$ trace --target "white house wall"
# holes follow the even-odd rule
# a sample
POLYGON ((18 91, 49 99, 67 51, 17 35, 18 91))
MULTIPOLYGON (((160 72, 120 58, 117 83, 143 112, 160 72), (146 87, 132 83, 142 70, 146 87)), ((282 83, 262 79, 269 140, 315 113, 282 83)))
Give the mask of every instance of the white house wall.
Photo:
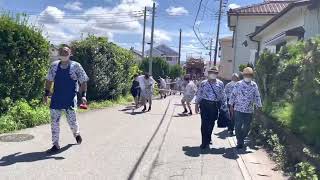
MULTIPOLYGON (((261 48, 260 54, 265 49, 267 49, 271 51, 271 52, 275 52, 276 48, 275 46, 267 46, 266 47, 265 42, 271 39, 278 34, 282 33, 283 32, 300 26, 304 26, 304 15, 306 11, 306 7, 301 7, 293 10, 287 13, 275 22, 267 27, 259 36, 261 36, 262 37, 260 46, 261 45, 260 50, 261 48)), ((290 44, 294 43, 297 39, 298 38, 291 38, 288 43, 290 44)))
POLYGON ((232 45, 232 41, 228 40, 230 41, 222 41, 221 44, 221 55, 219 73, 222 78, 226 80, 231 80, 231 78, 233 71, 233 67, 234 51, 232 45))
POLYGON ((310 10, 306 12, 305 17, 305 31, 306 29, 305 38, 308 39, 320 35, 320 7, 319 7, 316 9, 310 10))
POLYGON ((239 68, 238 68, 240 64, 247 64, 250 60, 251 53, 250 49, 257 49, 258 44, 256 42, 250 41, 248 35, 254 32, 257 26, 261 26, 270 19, 273 17, 271 16, 239 16, 236 29, 235 32, 235 39, 234 46, 235 50, 234 59, 234 68, 233 68, 235 72, 239 72, 239 68), (243 45, 244 40, 248 42, 248 46, 247 47, 243 46, 243 45))

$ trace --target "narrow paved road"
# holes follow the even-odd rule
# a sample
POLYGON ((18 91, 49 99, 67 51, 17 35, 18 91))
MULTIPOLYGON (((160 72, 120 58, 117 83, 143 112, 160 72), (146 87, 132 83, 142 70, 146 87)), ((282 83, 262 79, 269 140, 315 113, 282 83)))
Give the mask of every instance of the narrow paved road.
MULTIPOLYGON (((183 110, 179 105, 180 97, 171 96, 165 100, 155 100, 152 112, 132 114, 132 111, 123 106, 81 113, 79 117, 81 132, 84 140, 81 145, 73 145, 75 141, 65 121, 62 119, 61 138, 62 153, 50 156, 44 152, 50 145, 50 126, 46 125, 24 130, 16 133, 30 134, 36 137, 30 141, 9 143, 0 142, 0 180, 20 180, 33 179, 37 180, 78 179, 89 180, 93 179, 110 180, 129 180, 134 179, 139 180, 148 179, 157 180, 176 179, 199 180, 230 180, 255 179, 255 172, 251 173, 247 166, 239 163, 239 156, 231 146, 230 140, 227 136, 226 132, 220 129, 215 130, 214 144, 210 150, 200 151, 198 147, 200 142, 200 117, 196 115, 189 117, 181 117, 177 114, 183 110)), ((261 174, 261 179, 282 179, 281 173, 271 172, 270 164, 264 164, 264 173, 270 174, 261 174)), ((256 157, 251 156, 249 161, 258 161, 256 157)), ((264 152, 261 156, 267 159, 264 152)))

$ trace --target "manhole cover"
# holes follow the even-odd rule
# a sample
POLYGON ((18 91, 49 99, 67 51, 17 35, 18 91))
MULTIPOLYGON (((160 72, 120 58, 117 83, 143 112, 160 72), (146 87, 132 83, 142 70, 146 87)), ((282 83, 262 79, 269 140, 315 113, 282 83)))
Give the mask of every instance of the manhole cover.
POLYGON ((33 135, 25 134, 9 134, 11 135, 6 135, 0 136, 0 141, 3 142, 18 142, 27 141, 33 139, 34 137, 33 135))

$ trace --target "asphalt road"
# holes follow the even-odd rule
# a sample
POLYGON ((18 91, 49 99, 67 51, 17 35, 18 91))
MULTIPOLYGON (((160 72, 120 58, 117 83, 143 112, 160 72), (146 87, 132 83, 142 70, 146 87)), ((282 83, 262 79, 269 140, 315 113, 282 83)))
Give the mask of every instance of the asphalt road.
MULTIPOLYGON (((50 125, 45 125, 20 131, 15 133, 34 135, 34 139, 22 142, 0 142, 0 180, 53 180, 62 179, 71 180, 76 179, 93 180, 129 180, 133 179, 140 180, 148 179, 157 180, 177 179, 198 180, 230 180, 255 179, 245 167, 249 167, 239 163, 239 156, 232 147, 226 132, 222 129, 215 129, 213 140, 214 144, 210 150, 202 151, 198 148, 200 144, 200 119, 199 115, 184 117, 178 115, 182 108, 179 103, 181 97, 171 96, 164 100, 155 100, 152 111, 147 113, 132 113, 131 109, 124 106, 91 111, 78 115, 83 141, 82 145, 74 145, 75 141, 64 118, 61 125, 60 144, 63 152, 50 156, 45 152, 51 145, 50 125)), ((261 179, 281 179, 279 173, 271 172, 270 176, 261 176, 261 179)), ((251 155, 250 161, 260 158, 251 155)), ((272 164, 268 165, 264 169, 271 169, 272 164)), ((266 153, 259 153, 267 159, 266 153)))

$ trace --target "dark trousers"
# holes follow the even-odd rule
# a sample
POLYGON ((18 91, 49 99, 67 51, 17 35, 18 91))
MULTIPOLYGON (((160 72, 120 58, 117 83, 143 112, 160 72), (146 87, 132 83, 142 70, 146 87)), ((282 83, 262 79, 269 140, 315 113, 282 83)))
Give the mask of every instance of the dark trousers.
POLYGON ((253 114, 251 113, 244 113, 236 111, 235 112, 235 130, 237 141, 238 144, 242 145, 244 144, 244 140, 247 136, 250 130, 251 126, 252 118, 253 118, 253 114))
MULTIPOLYGON (((235 121, 234 114, 232 117, 230 113, 230 121, 228 125, 228 130, 230 131, 234 131, 235 127, 235 121)), ((230 106, 228 103, 229 113, 230 111, 230 106)))
POLYGON ((207 145, 210 143, 211 139, 211 137, 214 126, 215 121, 217 120, 218 114, 217 102, 212 101, 202 100, 200 104, 201 122, 201 127, 202 143, 203 145, 207 145))

